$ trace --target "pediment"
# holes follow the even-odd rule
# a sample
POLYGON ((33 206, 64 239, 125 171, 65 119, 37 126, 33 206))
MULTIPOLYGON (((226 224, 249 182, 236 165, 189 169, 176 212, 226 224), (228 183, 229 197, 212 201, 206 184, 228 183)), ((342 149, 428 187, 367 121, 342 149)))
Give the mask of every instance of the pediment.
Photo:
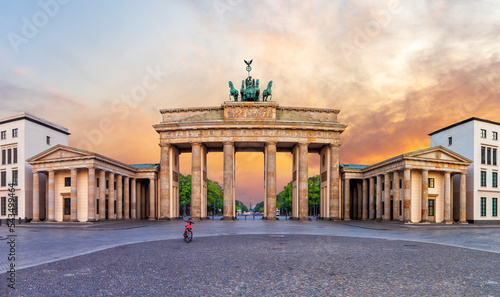
POLYGON ((471 162, 468 159, 456 153, 441 146, 430 148, 410 153, 406 155, 407 157, 427 159, 435 160, 439 160, 453 162, 471 162))
POLYGON ((29 162, 38 162, 58 160, 78 158, 92 156, 93 154, 89 152, 61 145, 58 145, 45 151, 27 160, 29 162))

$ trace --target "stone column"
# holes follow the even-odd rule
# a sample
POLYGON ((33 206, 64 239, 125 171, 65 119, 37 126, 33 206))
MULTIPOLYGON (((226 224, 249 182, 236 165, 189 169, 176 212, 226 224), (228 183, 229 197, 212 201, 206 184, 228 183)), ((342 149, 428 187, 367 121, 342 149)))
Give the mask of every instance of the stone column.
POLYGON ((370 177, 369 180, 369 218, 370 220, 374 220, 375 218, 375 179, 374 177, 370 177))
POLYGON ((450 172, 445 172, 444 175, 444 218, 443 222, 446 224, 450 224, 452 223, 451 218, 451 189, 450 182, 451 184, 450 177, 450 172))
POLYGON ((96 185, 95 168, 88 168, 88 195, 87 193, 88 199, 88 222, 94 222, 96 219, 96 199, 95 195, 96 189, 96 185))
POLYGON ((344 180, 344 220, 349 221, 350 219, 350 200, 351 196, 350 189, 350 179, 346 178, 344 180))
POLYGON ((234 198, 233 194, 234 184, 234 144, 231 142, 224 142, 223 146, 224 162, 224 182, 223 186, 224 190, 223 205, 223 219, 232 219, 234 211, 233 208, 233 202, 234 198))
POLYGON ((122 175, 118 175, 117 178, 117 188, 116 207, 117 211, 116 209, 117 220, 122 220, 123 215, 122 211, 123 205, 122 206, 123 200, 122 180, 122 175))
POLYGON ((138 180, 136 180, 136 215, 137 219, 142 219, 141 205, 142 195, 142 183, 138 180))
POLYGON ((48 222, 55 222, 55 174, 54 170, 49 170, 48 173, 48 183, 49 187, 48 194, 48 210, 47 208, 48 214, 48 222))
POLYGON ((156 202, 155 187, 155 182, 154 178, 150 178, 150 191, 149 195, 150 199, 150 211, 149 220, 155 220, 155 206, 156 202))
POLYGON ((73 222, 78 222, 77 217, 77 169, 74 168, 70 170, 71 174, 70 180, 71 184, 70 197, 70 220, 73 222))
POLYGON ((130 203, 131 213, 131 219, 136 220, 137 218, 137 211, 136 207, 137 199, 136 200, 137 195, 136 184, 136 180, 135 178, 131 178, 130 180, 131 186, 131 199, 130 203))
POLYGON ((330 144, 330 206, 329 204, 330 212, 330 218, 334 220, 340 220, 340 202, 339 191, 340 187, 339 158, 339 148, 340 144, 330 144))
POLYGON ((390 202, 390 180, 389 173, 385 173, 384 178, 384 211, 383 220, 386 221, 390 221, 390 215, 391 211, 390 202))
POLYGON ((99 180, 99 220, 105 220, 106 216, 106 172, 103 170, 100 171, 99 180))
POLYGON ((404 196, 403 205, 404 209, 403 216, 403 222, 406 223, 412 222, 411 217, 411 170, 409 169, 404 169, 403 186, 403 190, 404 196))
POLYGON ((428 219, 428 170, 422 170, 422 189, 421 210, 421 221, 419 222, 424 223, 429 222, 428 219))
POLYGON ((467 224, 466 215, 466 174, 464 173, 460 173, 460 218, 459 223, 463 224, 467 224))
POLYGON ((160 144, 161 150, 160 171, 159 175, 160 183, 160 215, 159 219, 166 219, 170 217, 170 184, 170 152, 171 146, 162 139, 160 144))
POLYGON ((363 180, 362 187, 363 198, 362 207, 362 220, 367 220, 368 218, 368 211, 369 207, 368 202, 368 186, 367 179, 364 178, 363 180))
POLYGON ((377 184, 376 207, 376 219, 377 221, 381 221, 382 219, 382 203, 383 199, 382 194, 382 177, 381 175, 377 175, 377 184))
POLYGON ((191 218, 198 221, 201 217, 201 208, 202 190, 201 183, 202 179, 201 150, 201 143, 192 143, 192 170, 191 175, 192 179, 191 188, 191 218))
POLYGON ((308 197, 309 193, 308 188, 308 143, 298 143, 299 151, 299 181, 298 185, 299 189, 299 219, 307 221, 308 219, 308 197))
POLYGON ((358 190, 357 185, 358 185, 357 181, 354 181, 353 184, 354 184, 351 190, 352 202, 351 200, 352 206, 351 204, 352 211, 352 215, 351 219, 357 219, 358 201, 358 190))
POLYGON ((130 219, 130 181, 129 177, 124 177, 124 219, 126 220, 130 219))
POLYGON ((401 221, 400 214, 400 198, 399 177, 399 173, 398 171, 394 171, 393 176, 393 186, 394 192, 393 199, 394 203, 393 210, 393 220, 396 221, 401 221))
POLYGON ((265 179, 267 198, 267 211, 266 217, 272 220, 276 219, 276 150, 277 150, 275 141, 266 143, 267 151, 267 155, 266 153, 267 159, 266 166, 265 171, 266 169, 266 181, 265 179))
POLYGON ((114 191, 115 174, 111 172, 109 174, 109 179, 108 186, 109 184, 108 191, 108 220, 115 220, 115 209, 114 211, 115 203, 115 189, 114 191))
POLYGON ((146 199, 147 185, 145 184, 141 184, 141 192, 140 207, 141 219, 146 219, 146 199))
POLYGON ((33 173, 33 217, 32 222, 39 222, 39 212, 40 208, 39 191, 39 174, 36 170, 33 173))
POLYGON ((362 181, 360 184, 358 181, 357 186, 357 195, 358 199, 357 206, 358 204, 357 211, 357 219, 362 219, 363 207, 363 198, 362 181))

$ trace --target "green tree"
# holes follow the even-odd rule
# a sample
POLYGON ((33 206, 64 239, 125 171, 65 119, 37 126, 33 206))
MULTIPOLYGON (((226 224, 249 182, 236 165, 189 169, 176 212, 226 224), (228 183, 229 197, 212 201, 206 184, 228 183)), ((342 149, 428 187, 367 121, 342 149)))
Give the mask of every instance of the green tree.
POLYGON ((180 186, 179 193, 180 198, 179 196, 181 211, 181 215, 182 213, 182 208, 185 202, 186 207, 187 211, 191 205, 191 175, 183 176, 185 175, 179 174, 179 188, 180 186))
POLYGON ((242 203, 241 201, 237 200, 235 201, 236 209, 240 209, 244 212, 248 212, 248 210, 247 206, 242 203))
POLYGON ((259 212, 263 212, 264 202, 263 200, 262 202, 261 202, 256 205, 255 204, 254 210, 259 212))
POLYGON ((309 196, 308 198, 309 214, 312 215, 314 214, 314 210, 316 209, 316 215, 319 211, 320 191, 320 177, 321 176, 317 175, 308 179, 308 190, 309 196))

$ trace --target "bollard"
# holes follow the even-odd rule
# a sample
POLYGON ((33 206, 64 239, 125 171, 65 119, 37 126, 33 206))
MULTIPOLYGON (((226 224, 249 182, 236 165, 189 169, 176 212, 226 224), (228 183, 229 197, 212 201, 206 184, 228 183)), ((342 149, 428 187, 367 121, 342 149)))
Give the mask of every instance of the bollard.
POLYGON ((247 215, 245 215, 245 222, 247 218, 247 215))
POLYGON ((253 213, 253 220, 255 220, 255 215, 253 213))
POLYGON ((21 224, 21 217, 19 217, 19 224, 21 224))
POLYGON ((27 217, 25 217, 24 222, 26 225, 27 221, 27 217))

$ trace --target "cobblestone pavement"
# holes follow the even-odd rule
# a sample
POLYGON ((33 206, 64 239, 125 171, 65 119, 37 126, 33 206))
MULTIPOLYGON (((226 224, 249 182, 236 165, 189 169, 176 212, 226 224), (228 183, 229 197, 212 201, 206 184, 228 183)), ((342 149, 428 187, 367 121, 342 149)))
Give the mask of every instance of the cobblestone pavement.
MULTIPOLYGON (((365 221, 335 222, 325 221, 307 222, 287 221, 243 220, 234 221, 206 220, 195 223, 194 230, 197 237, 228 235, 263 234, 299 234, 373 238, 433 243, 491 252, 500 253, 500 226, 454 225, 408 225, 389 223, 365 221)), ((41 224, 25 224, 16 226, 16 267, 19 269, 38 265, 123 245, 151 241, 181 238, 185 224, 182 220, 164 221, 145 221, 104 222, 93 224, 82 223, 78 224, 55 223, 41 224)), ((9 264, 7 258, 9 247, 6 240, 0 240, 0 271, 6 271, 9 264)), ((5 236, 9 233, 5 225, 0 228, 0 236, 5 236)))
MULTIPOLYGON (((249 218, 245 221, 243 218, 236 221, 205 220, 194 225, 194 233, 197 240, 206 237, 232 235, 317 235, 339 236, 348 238, 383 239, 394 241, 409 241, 421 243, 432 243, 452 247, 459 247, 468 249, 471 255, 475 253, 471 250, 488 252, 498 260, 500 249, 500 226, 456 225, 405 225, 401 224, 365 221, 336 222, 324 221, 303 222, 291 221, 266 221, 258 219, 253 220, 249 218)), ((24 224, 16 226, 16 268, 19 273, 23 269, 108 249, 136 243, 181 238, 185 223, 180 220, 168 221, 138 221, 102 222, 94 224, 82 223, 66 224, 68 223, 24 224)), ((7 271, 9 247, 6 240, 0 240, 0 271, 7 271)), ((0 236, 5 236, 9 233, 5 225, 0 228, 0 236)), ((221 238, 215 237, 222 243, 227 242, 221 238)))
POLYGON ((395 240, 314 235, 234 235, 211 237, 197 237, 196 232, 193 242, 186 244, 180 238, 121 246, 85 255, 21 270, 17 275, 17 287, 15 295, 3 285, 4 295, 23 296, 369 296, 500 296, 500 271, 498 267, 499 254, 433 244, 395 240))

